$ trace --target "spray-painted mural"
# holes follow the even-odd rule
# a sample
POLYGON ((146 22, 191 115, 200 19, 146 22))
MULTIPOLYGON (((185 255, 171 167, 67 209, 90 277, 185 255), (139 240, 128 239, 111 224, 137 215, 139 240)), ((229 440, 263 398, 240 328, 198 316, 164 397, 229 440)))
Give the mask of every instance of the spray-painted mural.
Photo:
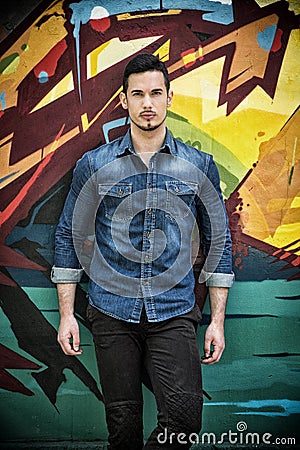
MULTIPOLYGON (((55 286, 50 281, 55 227, 67 192, 76 160, 85 152, 124 133, 129 124, 118 99, 123 68, 131 56, 141 51, 157 54, 167 64, 175 97, 167 119, 172 134, 187 143, 213 154, 219 169, 232 233, 236 281, 230 292, 227 313, 227 349, 219 365, 204 368, 205 399, 203 433, 215 433, 209 439, 221 440, 221 433, 238 432, 240 445, 248 432, 257 432, 255 439, 261 439, 264 433, 272 434, 271 443, 275 445, 275 438, 299 438, 298 424, 300 411, 299 390, 300 213, 299 138, 300 130, 299 1, 244 0, 152 1, 150 6, 144 0, 128 1, 83 0, 78 2, 58 0, 49 3, 42 14, 32 14, 14 35, 1 44, 0 77, 0 219, 1 225, 0 284, 0 365, 1 439, 5 441, 92 440, 106 438, 104 412, 90 332, 85 320, 86 296, 86 279, 79 285, 76 298, 76 314, 81 323, 84 354, 77 358, 65 357, 56 341, 58 310, 55 286)), ((145 389, 145 434, 149 433, 156 420, 152 395, 145 389)), ((203 311, 203 327, 199 333, 199 346, 202 345, 203 329, 209 321, 206 304, 203 311)), ((203 286, 197 286, 198 301, 203 301, 203 286)))

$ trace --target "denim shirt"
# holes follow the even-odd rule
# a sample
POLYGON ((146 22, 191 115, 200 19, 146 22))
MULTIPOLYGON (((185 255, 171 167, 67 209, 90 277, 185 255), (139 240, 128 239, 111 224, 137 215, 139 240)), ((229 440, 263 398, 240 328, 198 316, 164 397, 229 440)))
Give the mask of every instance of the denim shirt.
POLYGON ((84 270, 89 276, 88 296, 90 304, 112 317, 131 322, 138 322, 144 305, 149 322, 158 322, 190 311, 195 305, 193 264, 200 246, 205 257, 205 263, 199 277, 199 282, 205 282, 207 286, 230 287, 233 281, 230 231, 220 187, 219 173, 211 155, 184 144, 171 136, 167 129, 165 141, 161 149, 152 156, 148 168, 133 148, 129 130, 125 136, 84 154, 76 165, 70 190, 56 230, 55 243, 55 259, 52 271, 52 281, 56 283, 75 283, 80 281, 84 270))

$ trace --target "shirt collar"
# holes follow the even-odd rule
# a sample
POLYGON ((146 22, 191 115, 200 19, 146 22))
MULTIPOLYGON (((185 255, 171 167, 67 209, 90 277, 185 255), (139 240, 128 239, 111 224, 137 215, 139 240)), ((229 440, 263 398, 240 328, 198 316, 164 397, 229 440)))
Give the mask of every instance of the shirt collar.
MULTIPOLYGON (((122 156, 129 153, 134 154, 135 152, 132 143, 131 138, 130 131, 129 129, 121 141, 119 147, 117 151, 117 156, 122 156)), ((166 133, 165 140, 160 150, 162 152, 168 152, 172 155, 177 155, 177 148, 175 144, 174 140, 169 130, 166 127, 166 133)))

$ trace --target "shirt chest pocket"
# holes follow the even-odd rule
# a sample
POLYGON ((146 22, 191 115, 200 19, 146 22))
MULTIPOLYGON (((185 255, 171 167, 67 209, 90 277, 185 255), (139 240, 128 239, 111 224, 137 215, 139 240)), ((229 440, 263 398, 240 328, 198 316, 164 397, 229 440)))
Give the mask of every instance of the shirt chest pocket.
POLYGON ((133 217, 132 192, 133 188, 132 183, 118 183, 113 185, 109 184, 98 184, 98 193, 101 197, 101 204, 103 204, 105 216, 111 220, 116 221, 123 222, 130 221, 133 217))
POLYGON ((167 203, 166 207, 167 211, 167 215, 172 217, 176 219, 180 219, 184 218, 189 215, 190 210, 195 198, 195 196, 198 191, 198 187, 197 183, 176 181, 166 181, 167 203))

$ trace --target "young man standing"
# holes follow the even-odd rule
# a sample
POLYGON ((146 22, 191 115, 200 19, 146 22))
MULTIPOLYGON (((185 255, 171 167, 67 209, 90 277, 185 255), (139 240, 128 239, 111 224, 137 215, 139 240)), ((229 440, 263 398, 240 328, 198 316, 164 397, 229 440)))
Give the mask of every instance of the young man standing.
POLYGON ((206 259, 201 276, 209 287, 211 322, 205 334, 203 364, 212 364, 218 362, 224 349, 224 318, 228 290, 233 281, 231 262, 231 243, 217 169, 211 156, 186 145, 172 137, 166 126, 166 115, 172 99, 167 69, 154 55, 139 54, 128 63, 125 69, 120 100, 130 119, 130 129, 125 136, 85 154, 76 165, 71 188, 64 207, 56 233, 56 255, 51 279, 57 284, 61 320, 57 338, 66 355, 81 354, 78 324, 74 316, 74 302, 76 286, 84 269, 90 277, 88 294, 89 304, 87 315, 91 324, 106 412, 110 449, 182 449, 191 447, 190 435, 201 432, 202 400, 201 364, 196 339, 196 329, 201 317, 200 309, 195 305, 192 242, 198 228, 199 242, 206 259), (142 400, 142 382, 145 369, 149 377, 158 407, 158 423, 145 444, 143 441, 142 400), (83 256, 84 242, 88 234, 94 234, 93 250, 89 261, 83 256))

